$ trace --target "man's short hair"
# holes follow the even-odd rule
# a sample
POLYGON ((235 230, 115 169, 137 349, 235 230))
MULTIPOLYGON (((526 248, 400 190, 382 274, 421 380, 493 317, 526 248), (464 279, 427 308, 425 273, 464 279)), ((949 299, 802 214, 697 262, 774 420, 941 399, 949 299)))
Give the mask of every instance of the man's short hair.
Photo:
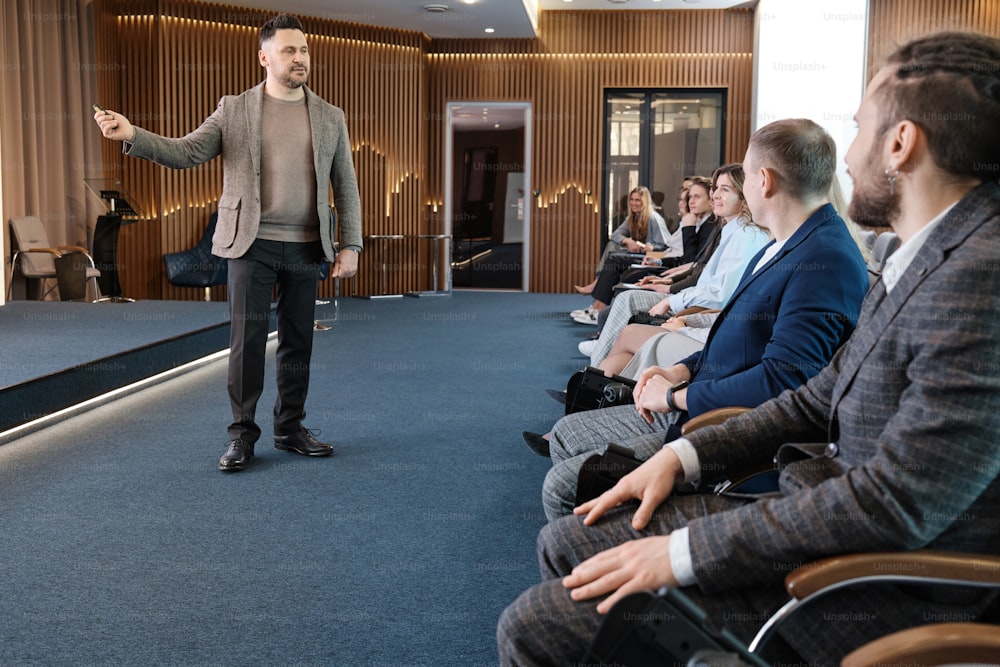
POLYGON ((303 31, 302 25, 298 18, 287 14, 279 14, 268 21, 259 29, 259 47, 263 48, 264 43, 273 38, 277 30, 286 29, 291 29, 303 31))
POLYGON ((809 119, 785 119, 770 123, 757 130, 750 139, 751 159, 754 166, 772 170, 777 175, 777 190, 802 199, 816 196, 827 197, 836 168, 836 146, 834 140, 820 125, 809 119))
POLYGON ((886 65, 891 68, 891 74, 873 95, 882 114, 880 134, 899 121, 908 120, 921 127, 927 138, 929 152, 938 166, 948 173, 958 176, 971 176, 984 180, 996 180, 1000 174, 1000 45, 1000 39, 978 33, 964 32, 941 32, 913 40, 898 49, 888 57, 886 65))

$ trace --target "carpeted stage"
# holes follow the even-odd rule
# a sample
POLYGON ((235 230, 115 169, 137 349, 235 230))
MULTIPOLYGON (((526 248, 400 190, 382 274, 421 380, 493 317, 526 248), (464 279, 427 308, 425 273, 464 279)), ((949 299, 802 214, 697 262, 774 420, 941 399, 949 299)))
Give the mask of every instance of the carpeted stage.
MULTIPOLYGON (((495 665, 494 630, 500 610, 538 578, 533 541, 543 523, 539 490, 549 463, 521 443, 521 429, 545 431, 563 409, 544 394, 586 363, 575 344, 592 330, 568 320, 567 311, 584 305, 582 297, 501 292, 456 292, 450 297, 367 301, 350 298, 319 307, 318 316, 333 328, 316 334, 308 423, 337 448, 331 459, 308 459, 274 450, 266 436, 257 445, 257 457, 247 471, 226 475, 216 470, 228 420, 224 357, 26 434, 0 445, 0 556, 5 619, 0 629, 0 664, 91 665, 495 665)), ((184 364, 227 346, 226 304, 185 302, 96 304, 16 302, 0 308, 3 331, 0 409, 6 428, 87 394, 184 364)), ((274 395, 271 367, 258 418, 267 434, 274 395)))

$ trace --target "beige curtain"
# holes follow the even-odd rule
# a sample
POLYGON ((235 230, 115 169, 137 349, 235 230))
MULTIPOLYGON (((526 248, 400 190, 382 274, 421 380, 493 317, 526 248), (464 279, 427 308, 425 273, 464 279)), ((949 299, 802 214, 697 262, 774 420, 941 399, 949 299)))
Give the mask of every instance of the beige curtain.
POLYGON ((9 274, 10 244, 8 218, 24 215, 40 216, 52 244, 77 244, 89 246, 97 216, 105 211, 102 202, 85 188, 84 179, 105 177, 100 148, 102 139, 92 118, 91 104, 97 101, 93 14, 91 0, 4 0, 0 6, 2 22, 2 94, 0 101, 0 161, 2 165, 4 260, 5 272, 9 274))

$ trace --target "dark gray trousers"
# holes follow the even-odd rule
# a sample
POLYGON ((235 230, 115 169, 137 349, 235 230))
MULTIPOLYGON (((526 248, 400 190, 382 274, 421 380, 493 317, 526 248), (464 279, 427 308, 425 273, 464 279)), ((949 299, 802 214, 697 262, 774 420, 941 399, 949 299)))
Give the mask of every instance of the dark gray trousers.
POLYGON ((228 260, 228 283, 231 326, 228 384, 233 420, 228 429, 229 438, 255 442, 262 433, 255 419, 256 407, 263 390, 266 351, 272 293, 276 296, 276 311, 278 342, 276 357, 277 399, 274 408, 273 430, 276 435, 285 435, 298 430, 305 415, 304 407, 308 390, 319 267, 324 260, 320 243, 293 243, 257 239, 242 258, 228 260))

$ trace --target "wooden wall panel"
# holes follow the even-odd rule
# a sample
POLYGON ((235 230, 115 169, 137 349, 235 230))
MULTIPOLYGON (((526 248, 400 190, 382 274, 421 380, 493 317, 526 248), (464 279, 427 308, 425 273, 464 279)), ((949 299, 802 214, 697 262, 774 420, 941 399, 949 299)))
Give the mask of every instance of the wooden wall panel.
MULTIPOLYGON (((543 12, 538 40, 427 40, 421 34, 304 17, 312 55, 311 89, 345 111, 361 190, 365 235, 405 234, 406 241, 369 242, 358 277, 343 289, 360 294, 429 289, 428 245, 411 237, 443 230, 445 103, 452 100, 525 101, 532 102, 533 187, 541 192, 533 201, 531 290, 565 292, 592 272, 599 248, 603 92, 607 87, 728 87, 727 160, 740 159, 749 134, 753 30, 752 10, 644 12, 543 12)), ((123 112, 142 126, 168 136, 180 136, 196 128, 224 94, 238 93, 264 78, 256 59, 256 28, 269 17, 262 11, 183 0, 95 0, 100 58, 105 66, 98 84, 106 106, 123 112)), ((162 254, 193 246, 221 192, 221 163, 217 160, 192 170, 172 171, 125 157, 109 141, 104 154, 110 172, 119 173, 147 215, 145 220, 123 228, 120 255, 124 293, 137 298, 198 299, 200 291, 170 287, 163 274, 162 254)), ((320 294, 329 296, 333 287, 328 280, 320 294)), ((225 288, 215 288, 213 298, 223 298, 225 288)))
MULTIPOLYGON (((215 108, 220 96, 238 93, 263 81, 264 73, 257 60, 257 30, 273 13, 183 0, 95 0, 99 59, 103 66, 98 86, 106 107, 121 111, 140 126, 166 136, 179 137, 197 128, 215 108)), ((421 128, 425 108, 424 37, 419 34, 304 18, 312 58, 311 89, 323 98, 345 110, 362 198, 363 230, 366 235, 393 234, 415 235, 425 230, 423 186, 426 141, 421 128)), ((222 191, 222 166, 220 158, 195 168, 176 171, 120 156, 120 146, 107 142, 103 156, 111 174, 119 174, 145 213, 145 220, 125 226, 120 237, 119 260, 124 293, 135 298, 200 299, 202 291, 170 286, 163 272, 162 254, 191 248, 198 241, 222 191)), ((363 295, 381 288, 381 263, 378 257, 365 253, 360 272, 348 288, 363 295)), ((422 288, 422 266, 396 261, 404 267, 387 272, 395 292, 422 288)), ((420 257, 417 247, 409 250, 393 248, 398 257, 420 257)), ((321 296, 332 296, 333 283, 329 280, 321 285, 321 296)), ((224 299, 225 287, 213 288, 213 299, 224 299)))
POLYGON ((945 30, 972 30, 1000 37, 1000 3, 996 0, 870 0, 868 44, 868 79, 878 71, 885 59, 894 49, 912 39, 930 32, 945 30))
MULTIPOLYGON (((543 12, 537 40, 527 43, 517 40, 435 40, 429 55, 429 118, 443 118, 448 101, 528 101, 532 103, 532 190, 539 189, 532 213, 530 291, 567 292, 576 284, 588 283, 600 252, 600 195, 602 186, 603 98, 606 88, 727 88, 729 92, 725 133, 726 161, 741 160, 749 138, 752 74, 753 16, 752 10, 657 12, 543 12)), ((428 130, 431 171, 427 187, 431 208, 444 200, 444 124, 436 122, 428 130)))

